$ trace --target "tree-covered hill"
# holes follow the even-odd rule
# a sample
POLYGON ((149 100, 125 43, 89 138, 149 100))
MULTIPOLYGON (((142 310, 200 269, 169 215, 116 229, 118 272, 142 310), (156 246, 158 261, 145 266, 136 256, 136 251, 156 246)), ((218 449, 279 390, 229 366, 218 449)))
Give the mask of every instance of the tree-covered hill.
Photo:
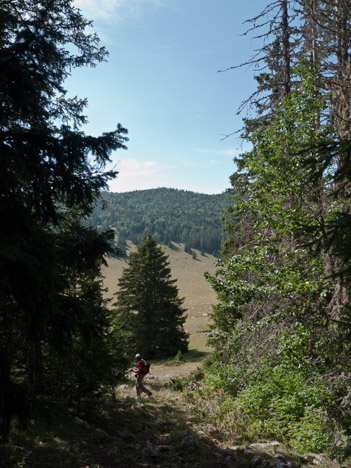
POLYGON ((226 193, 210 195, 181 190, 165 188, 142 190, 123 193, 103 193, 102 199, 95 208, 90 219, 90 224, 103 230, 114 228, 119 246, 124 250, 126 239, 138 244, 144 232, 150 232, 158 242, 168 245, 172 242, 183 243, 187 249, 194 248, 211 254, 218 255, 223 236, 221 225, 222 212, 231 204, 230 196, 226 193))

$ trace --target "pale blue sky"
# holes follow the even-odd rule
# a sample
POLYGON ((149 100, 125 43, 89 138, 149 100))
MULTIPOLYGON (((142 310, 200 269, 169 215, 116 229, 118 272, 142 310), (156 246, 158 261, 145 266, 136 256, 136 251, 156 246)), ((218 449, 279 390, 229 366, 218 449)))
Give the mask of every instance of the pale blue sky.
POLYGON ((229 177, 234 171, 233 157, 241 151, 241 142, 234 136, 223 140, 223 136, 241 128, 241 116, 235 115, 239 105, 256 88, 253 78, 254 70, 248 67, 223 73, 217 71, 248 60, 258 45, 251 35, 240 36, 248 28, 243 22, 260 12, 266 3, 261 0, 75 0, 75 5, 82 9, 84 16, 94 20, 94 27, 110 54, 108 61, 93 68, 75 70, 66 83, 69 94, 88 98, 87 114, 89 122, 84 131, 94 135, 113 130, 119 121, 129 132, 128 150, 114 153, 112 158, 120 175, 109 185, 112 193, 161 187, 170 187, 204 193, 221 193, 230 186, 229 177))

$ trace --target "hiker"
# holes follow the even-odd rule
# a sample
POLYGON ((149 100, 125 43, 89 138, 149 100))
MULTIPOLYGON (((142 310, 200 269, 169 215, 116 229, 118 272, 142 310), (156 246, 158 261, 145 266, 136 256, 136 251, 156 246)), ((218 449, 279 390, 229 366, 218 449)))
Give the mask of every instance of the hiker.
POLYGON ((136 365, 136 369, 131 369, 132 372, 135 372, 136 376, 136 390, 137 396, 140 396, 142 392, 146 393, 148 396, 152 396, 152 392, 145 387, 143 383, 143 380, 145 376, 148 372, 148 368, 146 367, 146 363, 144 359, 143 360, 141 356, 138 352, 135 357, 137 362, 136 365))

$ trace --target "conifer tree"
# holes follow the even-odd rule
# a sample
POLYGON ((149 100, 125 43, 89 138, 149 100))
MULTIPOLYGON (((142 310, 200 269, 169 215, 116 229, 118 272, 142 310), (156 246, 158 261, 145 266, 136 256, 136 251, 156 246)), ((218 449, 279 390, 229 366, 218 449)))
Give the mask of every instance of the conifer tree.
MULTIPOLYGON (((125 147, 126 130, 120 125, 114 130, 97 137, 86 135, 80 128, 86 121, 83 111, 87 100, 68 96, 63 83, 75 67, 94 66, 106 58, 107 52, 99 43, 99 38, 90 30, 91 22, 84 19, 71 0, 9 0, 0 3, 0 207, 1 230, 0 241, 0 430, 5 441, 8 436, 11 421, 15 415, 22 421, 33 400, 39 391, 50 391, 50 383, 57 390, 59 386, 50 376, 56 377, 55 370, 65 367, 71 349, 75 349, 84 359, 84 366, 93 378, 85 388, 95 389, 98 385, 98 361, 107 363, 110 350, 105 354, 102 346, 92 346, 92 341, 103 343, 108 322, 99 284, 99 270, 105 254, 110 250, 111 234, 106 235, 82 228, 81 220, 90 213, 92 203, 117 173, 104 171, 112 151, 125 147), (74 227, 68 234, 67 221, 73 211, 80 215, 74 227)), ((73 374, 78 375, 78 365, 74 365, 73 374)))
POLYGON ((127 268, 125 268, 119 282, 119 290, 116 294, 116 324, 125 335, 125 345, 130 353, 137 351, 148 357, 159 355, 174 355, 179 349, 182 353, 187 350, 187 338, 183 326, 185 319, 185 310, 182 306, 184 300, 179 297, 175 279, 172 279, 167 254, 166 256, 150 234, 145 234, 136 251, 130 255, 127 268))

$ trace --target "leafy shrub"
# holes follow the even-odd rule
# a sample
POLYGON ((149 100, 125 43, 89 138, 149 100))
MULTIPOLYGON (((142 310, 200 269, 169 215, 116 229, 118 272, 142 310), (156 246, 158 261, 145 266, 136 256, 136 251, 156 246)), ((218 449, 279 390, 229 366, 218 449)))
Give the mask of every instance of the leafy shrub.
POLYGON ((235 404, 241 413, 247 414, 255 421, 260 421, 261 437, 279 437, 288 441, 290 445, 302 452, 307 451, 319 451, 326 450, 328 445, 331 441, 331 436, 327 429, 323 414, 328 404, 330 396, 322 382, 312 378, 306 381, 304 375, 294 370, 288 371, 283 367, 272 368, 267 366, 261 380, 250 383, 240 392, 235 400, 235 404))
POLYGON ((184 362, 184 357, 181 351, 182 350, 178 350, 178 351, 175 357, 175 361, 180 363, 183 362, 184 362))
POLYGON ((224 424, 227 430, 237 432, 243 439, 274 438, 286 443, 301 453, 312 451, 319 452, 327 451, 332 442, 332 431, 326 421, 325 413, 331 400, 331 394, 321 381, 316 377, 306 378, 304 373, 297 369, 288 369, 285 365, 273 366, 262 360, 260 363, 256 362, 256 372, 251 368, 244 369, 218 363, 207 370, 200 389, 196 390, 197 398, 205 400, 212 397, 212 406, 209 410, 210 417, 224 424), (239 385, 238 376, 246 380, 239 385))
POLYGON ((175 378, 171 378, 169 383, 166 386, 172 390, 177 391, 181 391, 184 389, 188 382, 187 379, 178 377, 173 377, 175 378))
POLYGON ((198 381, 203 379, 204 377, 204 372, 201 368, 197 368, 192 374, 190 379, 198 381))

